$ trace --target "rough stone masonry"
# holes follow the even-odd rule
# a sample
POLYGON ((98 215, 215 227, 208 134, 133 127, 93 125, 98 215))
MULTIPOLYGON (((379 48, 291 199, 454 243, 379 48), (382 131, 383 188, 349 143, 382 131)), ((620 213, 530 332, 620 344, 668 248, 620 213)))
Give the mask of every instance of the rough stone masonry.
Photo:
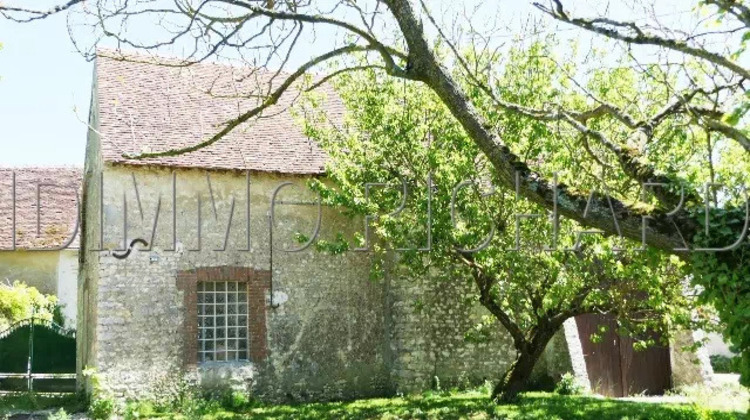
MULTIPOLYGON (((268 215, 271 191, 282 181, 295 183, 279 195, 279 200, 304 202, 313 198, 304 188, 304 178, 257 174, 250 177, 250 247, 247 251, 246 174, 227 172, 210 172, 211 191, 204 171, 182 170, 175 173, 178 216, 172 219, 171 191, 173 175, 170 170, 101 165, 103 176, 91 176, 86 203, 86 229, 81 284, 82 311, 79 315, 80 366, 95 367, 102 385, 119 397, 147 396, 162 384, 181 377, 198 378, 205 387, 237 387, 267 399, 333 399, 382 395, 426 389, 436 385, 474 385, 498 377, 515 356, 511 341, 499 331, 486 342, 467 342, 464 335, 485 314, 483 308, 465 298, 472 293, 471 285, 456 279, 404 278, 391 266, 383 280, 370 280, 370 255, 356 251, 333 256, 313 249, 291 253, 282 250, 297 247, 293 232, 312 232, 318 208, 308 205, 277 205, 272 270, 268 215), (244 361, 198 362, 196 289, 199 282, 234 280, 247 285, 249 358, 244 361), (137 238, 150 238, 158 206, 160 213, 151 251, 136 248, 126 259, 116 259, 117 250, 137 238), (212 192, 216 200, 216 218, 208 197, 212 192), (226 229, 234 195, 234 207, 230 230, 226 229), (197 225, 199 202, 202 209, 201 229, 197 225), (126 206, 128 237, 123 238, 126 206), (176 222, 176 243, 172 236, 172 222, 176 222)), ((320 238, 330 240, 341 231, 350 236, 363 225, 324 207, 320 238)), ((563 361, 554 374, 570 369, 564 345, 550 359, 563 361)))

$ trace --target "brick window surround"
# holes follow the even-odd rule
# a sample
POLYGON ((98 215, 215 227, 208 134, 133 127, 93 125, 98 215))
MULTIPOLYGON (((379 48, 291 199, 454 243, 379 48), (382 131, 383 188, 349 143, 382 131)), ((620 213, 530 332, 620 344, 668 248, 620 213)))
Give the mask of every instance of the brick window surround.
POLYGON ((183 300, 185 311, 183 323, 183 355, 185 367, 192 368, 198 366, 198 303, 197 294, 199 282, 224 281, 235 281, 247 284, 248 310, 248 317, 249 357, 251 362, 262 362, 267 356, 266 305, 266 295, 270 281, 270 272, 266 270, 257 270, 247 267, 221 266, 219 267, 207 267, 177 272, 177 289, 183 291, 183 300))

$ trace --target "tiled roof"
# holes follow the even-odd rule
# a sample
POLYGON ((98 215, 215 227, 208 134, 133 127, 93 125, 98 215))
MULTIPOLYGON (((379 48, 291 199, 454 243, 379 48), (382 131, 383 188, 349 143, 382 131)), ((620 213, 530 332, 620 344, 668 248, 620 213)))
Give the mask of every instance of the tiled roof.
POLYGON ((83 172, 82 168, 0 168, 0 250, 13 250, 13 176, 15 172, 15 205, 16 249, 50 249, 63 246, 74 233, 75 238, 68 248, 78 248, 78 233, 80 226, 76 230, 77 214, 77 195, 80 199, 83 172), (40 204, 37 212, 37 196, 40 204))
MULTIPOLYGON (((112 58, 114 52, 100 51, 96 63, 96 79, 98 92, 99 126, 102 156, 105 162, 120 164, 259 171, 295 174, 322 174, 327 155, 315 142, 304 135, 300 125, 288 108, 299 95, 298 90, 289 90, 258 119, 253 119, 239 126, 218 142, 201 150, 182 155, 139 160, 126 157, 137 153, 162 151, 193 145, 209 138, 220 130, 221 124, 258 105, 260 89, 278 85, 284 78, 271 72, 211 63, 200 63, 185 67, 173 67, 151 64, 155 59, 136 56, 126 56, 126 60, 112 58)), ((343 105, 330 86, 320 88, 323 99, 323 106, 332 121, 339 120, 343 114, 343 105)), ((174 60, 159 58, 158 63, 174 63, 174 60)))

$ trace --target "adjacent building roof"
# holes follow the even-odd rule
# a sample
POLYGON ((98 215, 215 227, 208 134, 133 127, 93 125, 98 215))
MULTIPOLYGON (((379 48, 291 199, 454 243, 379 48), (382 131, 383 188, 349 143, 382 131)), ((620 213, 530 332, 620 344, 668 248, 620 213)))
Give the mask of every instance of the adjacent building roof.
MULTIPOLYGON (((175 60, 147 58, 143 56, 116 56, 114 52, 100 51, 96 63, 96 82, 98 110, 98 128, 101 140, 101 153, 105 162, 118 164, 259 171, 293 174, 322 174, 327 155, 315 142, 307 137, 289 107, 299 96, 299 91, 292 89, 282 96, 278 103, 263 112, 262 117, 242 124, 218 142, 201 150, 182 155, 139 160, 127 157, 138 153, 163 151, 197 144, 217 133, 224 123, 257 106, 265 90, 280 85, 285 75, 271 72, 204 62, 185 67, 174 67, 175 60)), ((319 89, 323 106, 329 118, 337 121, 343 114, 344 106, 329 85, 319 89)))
POLYGON ((81 193, 82 177, 82 168, 64 167, 54 168, 32 167, 30 168, 0 168, 0 250, 13 251, 14 207, 15 209, 15 225, 16 249, 53 249, 69 244, 67 248, 78 248, 78 233, 80 229, 77 222, 79 211, 77 203, 81 193), (15 173, 15 201, 13 189, 15 173))

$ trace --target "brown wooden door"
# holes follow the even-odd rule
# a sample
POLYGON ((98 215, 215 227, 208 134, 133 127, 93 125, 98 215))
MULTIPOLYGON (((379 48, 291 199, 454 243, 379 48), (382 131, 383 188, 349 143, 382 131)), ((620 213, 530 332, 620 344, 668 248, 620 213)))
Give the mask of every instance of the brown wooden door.
POLYGON ((657 345, 649 347, 645 350, 635 351, 633 344, 634 340, 628 337, 621 337, 620 344, 621 366, 623 385, 625 395, 643 394, 652 395, 661 395, 667 390, 671 388, 671 368, 669 347, 657 345))
POLYGON ((658 346, 651 347, 643 351, 634 351, 633 340, 628 337, 622 337, 616 334, 617 326, 614 317, 595 314, 588 314, 576 317, 577 324, 591 387, 594 392, 611 397, 620 397, 644 393, 651 395, 660 395, 671 386, 670 356, 668 347, 658 346), (601 340, 595 343, 590 340, 591 335, 599 331, 599 326, 607 326, 607 331, 601 335, 601 340))
POLYGON ((620 359, 619 342, 620 338, 616 333, 616 323, 611 318, 596 314, 587 314, 575 317, 577 324, 587 370, 592 390, 596 393, 611 397, 624 397, 620 359), (591 335, 598 332, 600 326, 605 326, 607 330, 596 343, 591 340, 591 335))

